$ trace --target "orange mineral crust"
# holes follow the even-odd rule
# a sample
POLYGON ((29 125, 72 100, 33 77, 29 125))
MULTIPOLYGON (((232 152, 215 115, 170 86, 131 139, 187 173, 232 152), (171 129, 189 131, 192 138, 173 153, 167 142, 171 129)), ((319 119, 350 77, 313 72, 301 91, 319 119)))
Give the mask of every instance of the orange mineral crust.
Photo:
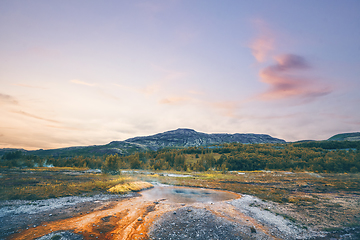
POLYGON ((110 209, 94 211, 94 212, 84 215, 57 221, 51 222, 46 222, 35 228, 31 228, 20 233, 12 235, 9 239, 34 239, 53 232, 63 230, 72 230, 76 233, 82 234, 87 239, 94 239, 98 236, 98 239, 133 239, 134 236, 139 236, 146 237, 148 228, 153 220, 165 212, 173 210, 179 207, 181 204, 156 204, 151 201, 144 201, 143 197, 137 197, 135 198, 127 199, 119 203, 110 209))
POLYGON ((8 239, 25 239, 23 240, 35 239, 54 232, 61 231, 72 231, 77 234, 81 234, 86 239, 117 239, 121 240, 134 239, 149 239, 149 235, 150 228, 154 222, 167 212, 174 211, 185 206, 195 209, 204 209, 208 210, 217 217, 238 223, 249 228, 254 227, 265 235, 273 239, 278 239, 271 234, 267 228, 259 223, 254 219, 238 211, 227 201, 240 198, 241 196, 237 194, 225 191, 221 191, 181 187, 167 188, 156 187, 155 189, 147 190, 143 192, 141 196, 122 200, 109 205, 110 207, 95 210, 91 213, 87 212, 71 218, 49 222, 44 222, 40 225, 36 227, 24 230, 18 233, 11 235, 8 239), (177 198, 171 197, 171 191, 180 196, 177 198), (198 201, 194 198, 188 199, 188 196, 195 196, 198 201))

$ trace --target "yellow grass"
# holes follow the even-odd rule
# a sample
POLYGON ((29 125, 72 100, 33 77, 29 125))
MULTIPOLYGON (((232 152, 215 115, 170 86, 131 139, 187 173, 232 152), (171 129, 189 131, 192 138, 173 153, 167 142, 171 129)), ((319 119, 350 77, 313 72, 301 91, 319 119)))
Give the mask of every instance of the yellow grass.
POLYGON ((108 192, 115 193, 123 194, 128 192, 133 191, 135 192, 150 188, 154 187, 153 186, 151 183, 141 181, 137 181, 135 182, 131 182, 127 183, 119 184, 109 189, 108 192))
POLYGON ((60 168, 50 168, 52 171, 42 171, 43 169, 34 168, 35 171, 14 170, 1 172, 2 177, 1 178, 2 183, 0 186, 0 200, 19 199, 23 199, 32 200, 52 198, 67 196, 72 196, 84 194, 90 194, 107 191, 110 188, 119 184, 123 184, 127 182, 134 182, 133 178, 126 176, 117 176, 101 174, 82 173, 78 175, 68 175, 68 169, 60 168))

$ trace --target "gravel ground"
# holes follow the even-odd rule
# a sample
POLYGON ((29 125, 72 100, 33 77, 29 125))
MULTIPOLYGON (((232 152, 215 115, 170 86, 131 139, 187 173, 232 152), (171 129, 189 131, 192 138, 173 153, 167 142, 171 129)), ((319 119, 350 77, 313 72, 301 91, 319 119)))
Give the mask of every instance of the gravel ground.
MULTIPOLYGON (((336 240, 334 239, 349 240, 360 239, 360 228, 350 228, 328 233, 315 231, 309 228, 305 228, 297 222, 292 222, 282 216, 287 216, 286 209, 281 208, 282 212, 278 215, 279 204, 262 200, 250 195, 242 195, 241 198, 224 202, 183 204, 176 203, 180 207, 175 211, 168 212, 159 217, 151 226, 148 235, 150 239, 163 240, 180 240, 187 239, 210 240, 255 239, 264 240, 277 238, 286 240, 299 239, 336 240), (260 229, 252 227, 243 216, 248 216, 257 222, 260 229), (260 230, 263 226, 269 234, 260 230)), ((15 200, 9 201, 0 201, 0 239, 6 239, 6 237, 20 229, 33 228, 48 222, 89 213, 95 210, 107 209, 113 206, 123 199, 141 195, 137 193, 122 195, 101 194, 90 197, 66 197, 55 199, 32 201, 15 200)), ((70 231, 58 231, 45 235, 37 240, 66 240, 73 239, 77 240, 84 239, 82 235, 76 234, 70 231)), ((164 200, 163 204, 173 205, 164 200)))
MULTIPOLYGON (((238 220, 230 221, 225 218, 217 216, 210 211, 203 208, 192 207, 190 206, 184 207, 175 212, 170 212, 163 215, 160 219, 156 221, 150 229, 149 235, 151 239, 172 239, 176 240, 185 239, 265 239, 274 239, 274 235, 278 238, 286 240, 301 239, 331 239, 326 237, 326 233, 322 232, 314 231, 292 222, 280 215, 271 211, 277 207, 276 203, 262 201, 261 199, 248 195, 243 195, 241 198, 225 202, 234 207, 236 211, 240 212, 254 219, 268 230, 271 235, 267 235, 263 232, 255 229, 252 230, 250 226, 245 224, 238 220)), ((357 238, 348 238, 352 240, 357 238)))
POLYGON ((179 240, 188 239, 207 240, 214 239, 212 240, 253 239, 268 239, 270 238, 261 232, 251 233, 250 227, 244 226, 216 216, 206 209, 199 209, 191 207, 186 207, 179 209, 175 212, 169 212, 165 214, 157 221, 153 225, 150 230, 149 235, 150 239, 156 239, 179 240))
POLYGON ((242 198, 227 202, 235 207, 239 211, 255 219, 260 223, 265 226, 267 226, 271 233, 276 236, 283 239, 309 239, 315 237, 321 237, 325 236, 325 233, 320 232, 305 228, 294 223, 286 219, 282 216, 276 214, 272 212, 272 209, 276 209, 277 204, 272 202, 265 202, 253 196, 247 195, 242 195, 242 198))
POLYGON ((38 226, 44 222, 53 221, 70 217, 86 212, 90 212, 97 208, 106 207, 110 207, 111 204, 115 204, 117 200, 137 196, 140 194, 134 193, 124 195, 120 195, 100 194, 89 197, 85 197, 75 196, 32 201, 19 200, 0 201, 0 240, 4 239, 9 235, 14 233, 19 229, 25 229, 38 226))

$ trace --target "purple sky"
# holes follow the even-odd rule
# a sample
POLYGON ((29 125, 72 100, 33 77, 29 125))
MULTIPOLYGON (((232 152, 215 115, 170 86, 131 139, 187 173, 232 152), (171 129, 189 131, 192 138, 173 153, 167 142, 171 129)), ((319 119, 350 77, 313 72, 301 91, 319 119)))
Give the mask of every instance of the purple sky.
POLYGON ((132 1, 52 0, 1 0, 0 8, 0 148, 10 147, 30 149, 42 149, 84 145, 105 144, 109 142, 181 128, 189 128, 208 133, 264 133, 290 141, 309 139, 326 139, 337 133, 360 131, 360 1, 305 0, 301 1, 175 0, 132 1))

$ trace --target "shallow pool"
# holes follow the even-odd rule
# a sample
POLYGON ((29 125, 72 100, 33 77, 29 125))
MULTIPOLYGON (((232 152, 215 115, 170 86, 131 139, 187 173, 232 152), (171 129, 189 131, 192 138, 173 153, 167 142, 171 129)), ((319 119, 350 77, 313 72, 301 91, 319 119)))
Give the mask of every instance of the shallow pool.
POLYGON ((202 202, 200 203, 213 202, 224 201, 239 198, 240 195, 231 192, 216 190, 197 188, 182 187, 162 186, 156 186, 152 189, 141 192, 144 197, 149 200, 154 200, 165 199, 170 202, 179 203, 191 203, 202 202))

